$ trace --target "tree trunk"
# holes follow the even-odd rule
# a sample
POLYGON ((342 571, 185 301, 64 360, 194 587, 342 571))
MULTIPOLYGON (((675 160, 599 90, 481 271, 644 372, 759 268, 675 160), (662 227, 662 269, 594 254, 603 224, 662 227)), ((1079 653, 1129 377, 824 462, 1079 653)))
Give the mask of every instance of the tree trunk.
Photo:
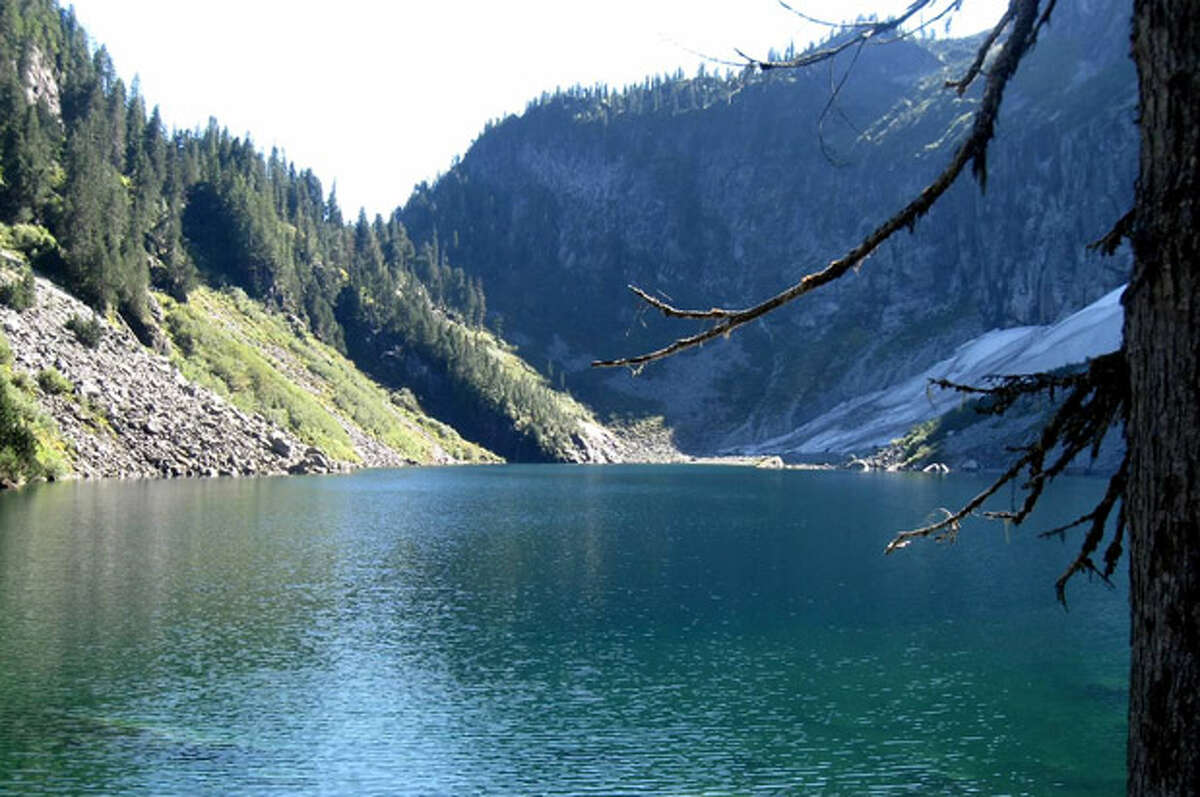
POLYGON ((1193 794, 1200 790, 1200 407, 1200 157, 1200 19, 1193 0, 1135 0, 1132 50, 1139 74, 1142 140, 1133 232, 1134 272, 1124 299, 1126 310, 1125 337, 1132 393, 1127 435, 1132 464, 1127 492, 1131 588, 1132 649, 1129 716, 1128 789, 1130 794, 1193 794))

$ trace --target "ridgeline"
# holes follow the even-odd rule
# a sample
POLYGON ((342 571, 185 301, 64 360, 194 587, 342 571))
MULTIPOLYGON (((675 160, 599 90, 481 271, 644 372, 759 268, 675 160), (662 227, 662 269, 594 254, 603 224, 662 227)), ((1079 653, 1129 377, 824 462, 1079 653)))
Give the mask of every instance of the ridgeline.
POLYGON ((345 221, 337 201, 314 174, 211 123, 204 129, 170 132, 136 88, 118 78, 106 50, 91 43, 72 13, 49 0, 0 1, 0 249, 5 257, 0 290, 9 354, 0 372, 0 470, 6 483, 65 475, 202 475, 444 461, 589 461, 607 458, 612 441, 590 412, 529 367, 486 325, 488 317, 482 283, 451 264, 435 241, 416 245, 396 215, 345 221), (209 456, 211 438, 186 431, 205 413, 253 447, 209 456), (86 427, 129 454, 106 456, 80 430, 86 427), (164 399, 155 406, 136 407, 126 401, 125 391, 164 399), (63 325, 71 320, 98 340, 88 346, 63 325), (154 429, 172 430, 157 452, 154 429), (197 459, 179 453, 190 446, 207 452, 197 459), (177 382, 191 399, 175 396, 169 386, 177 382), (150 382, 120 382, 126 371, 150 382), (87 306, 77 307, 51 283, 87 306))
POLYGON ((1080 244, 1099 237, 1129 203, 1136 147, 1134 74, 1127 55, 1126 3, 1101 0, 1062 10, 1013 83, 989 157, 989 190, 957 185, 907 240, 889 242, 853 277, 723 341, 648 369, 640 376, 589 368, 589 362, 657 347, 692 331, 638 304, 624 287, 633 283, 682 307, 753 304, 839 255, 921 188, 963 134, 978 97, 945 90, 976 52, 973 41, 906 38, 832 65, 846 79, 833 99, 824 73, 776 71, 662 76, 619 90, 598 86, 544 94, 518 116, 491 123, 460 161, 387 217, 347 219, 315 174, 210 122, 202 129, 169 131, 138 89, 120 81, 108 56, 53 0, 0 0, 0 293, 9 353, 0 369, 0 478, 9 483, 55 475, 168 475, 341 469, 360 465, 473 461, 583 462, 679 458, 676 443, 690 454, 790 454, 769 447, 836 414, 834 409, 903 384, 992 330, 1052 324, 1117 287, 1128 271, 1127 253, 1108 261, 1080 244), (241 413, 251 447, 215 459, 188 457, 184 441, 169 455, 125 437, 205 426, 171 421, 176 407, 133 407, 101 379, 127 371, 160 376, 203 404, 241 413), (89 427, 142 452, 104 466, 80 430, 89 427), (616 434, 597 414, 634 431, 616 434), (85 304, 70 310, 58 288, 85 304), (101 330, 97 347, 79 342, 101 330), (110 358, 84 367, 84 356, 110 358))

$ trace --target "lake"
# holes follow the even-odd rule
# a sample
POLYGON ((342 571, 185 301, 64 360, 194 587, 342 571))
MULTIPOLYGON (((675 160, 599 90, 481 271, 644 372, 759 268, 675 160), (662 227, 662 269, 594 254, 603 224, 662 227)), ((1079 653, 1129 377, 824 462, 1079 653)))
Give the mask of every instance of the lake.
POLYGON ((362 472, 348 476, 56 484, 0 496, 0 792, 85 792, 692 793, 1123 793, 1128 662, 1128 589, 1079 578, 1069 587, 1070 612, 1056 602, 1052 584, 1078 545, 1038 539, 1035 532, 1085 512, 1103 491, 1103 481, 1069 478, 1051 490, 1039 515, 1019 530, 983 521, 966 525, 957 545, 919 543, 886 558, 881 553, 892 532, 922 524, 933 509, 959 504, 985 484, 983 477, 760 470, 702 466, 502 466, 362 472))

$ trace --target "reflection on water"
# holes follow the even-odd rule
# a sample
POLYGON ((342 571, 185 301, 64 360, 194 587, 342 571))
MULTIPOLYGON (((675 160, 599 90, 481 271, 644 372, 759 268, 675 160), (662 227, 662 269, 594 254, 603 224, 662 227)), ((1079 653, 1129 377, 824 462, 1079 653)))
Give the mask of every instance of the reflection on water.
MULTIPOLYGON (((1123 786, 1127 609, 1124 591, 1078 581, 1070 615, 1054 603, 1052 582, 1074 551, 993 525, 969 526, 959 546, 916 545, 887 559, 880 553, 891 532, 917 524, 931 508, 961 501, 980 487, 978 480, 691 467, 503 467, 369 472, 343 477, 55 485, 0 497, 0 790, 215 791, 374 790, 428 792, 837 791, 1120 792, 1123 786)), ((1035 529, 1081 512, 1103 485, 1078 479, 1058 489, 1035 529)))

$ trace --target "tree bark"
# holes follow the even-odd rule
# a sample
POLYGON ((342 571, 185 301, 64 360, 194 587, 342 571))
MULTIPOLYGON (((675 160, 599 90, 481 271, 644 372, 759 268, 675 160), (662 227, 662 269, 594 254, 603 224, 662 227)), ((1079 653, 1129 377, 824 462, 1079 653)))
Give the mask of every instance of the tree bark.
POLYGON ((1132 644, 1129 717, 1128 788, 1130 794, 1193 794, 1200 790, 1200 477, 1200 213, 1200 18, 1192 0, 1135 0, 1132 53, 1138 67, 1142 139, 1133 228, 1134 272, 1124 299, 1126 311, 1125 342, 1130 370, 1131 406, 1126 432, 1131 458, 1127 500, 1130 560, 1132 644))

